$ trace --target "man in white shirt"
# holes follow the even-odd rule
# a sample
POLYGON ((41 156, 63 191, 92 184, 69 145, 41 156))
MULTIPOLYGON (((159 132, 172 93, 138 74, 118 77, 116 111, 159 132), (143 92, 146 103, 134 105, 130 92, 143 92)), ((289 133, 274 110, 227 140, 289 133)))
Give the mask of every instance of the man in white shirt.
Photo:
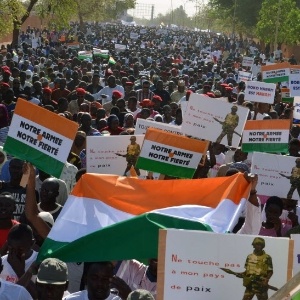
POLYGON ((0 299, 3 300, 12 300, 10 299, 19 300, 32 300, 32 298, 28 292, 24 287, 20 286, 19 285, 4 281, 1 278, 0 280, 0 299))
MULTIPOLYGON (((7 240, 8 248, 8 254, 2 257, 2 263, 3 269, 1 273, 0 278, 4 280, 9 282, 16 283, 24 274, 28 270, 31 265, 36 259, 38 253, 32 249, 35 241, 34 240, 32 230, 29 225, 23 224, 18 224, 13 226, 10 230, 8 234, 7 240)), ((36 280, 34 277, 32 279, 36 280)))
POLYGON ((108 77, 107 82, 107 86, 106 86, 97 93, 92 95, 96 101, 97 100, 101 99, 101 95, 107 95, 107 97, 106 99, 102 99, 102 105, 112 100, 112 94, 114 90, 117 90, 122 93, 123 97, 125 94, 123 86, 119 85, 116 84, 116 80, 115 76, 112 75, 108 77))

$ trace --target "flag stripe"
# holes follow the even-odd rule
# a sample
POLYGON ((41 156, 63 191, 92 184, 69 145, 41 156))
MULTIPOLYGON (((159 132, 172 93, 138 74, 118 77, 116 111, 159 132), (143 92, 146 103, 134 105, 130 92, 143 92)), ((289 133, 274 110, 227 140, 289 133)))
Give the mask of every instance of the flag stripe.
POLYGON ((38 262, 48 257, 57 257, 66 262, 72 262, 105 261, 116 260, 141 259, 157 257, 158 245, 159 229, 172 228, 191 230, 213 231, 208 225, 197 222, 154 213, 147 213, 132 219, 112 225, 83 237, 71 243, 59 242, 50 238, 46 239, 39 253, 38 262), (107 247, 107 245, 112 245, 112 247, 107 247))
POLYGON ((252 142, 254 143, 243 143, 242 146, 242 151, 247 152, 255 152, 253 151, 260 152, 267 152, 276 153, 280 152, 285 153, 288 151, 288 144, 286 143, 258 143, 252 142))
POLYGON ((247 121, 244 128, 244 132, 246 130, 265 130, 263 131, 270 130, 274 130, 279 129, 277 130, 282 130, 286 129, 289 130, 290 124, 290 120, 257 120, 253 121, 247 121))
POLYGON ((265 78, 262 80, 266 83, 273 83, 284 82, 289 81, 289 76, 281 76, 279 77, 269 78, 265 78))
POLYGON ((86 198, 97 199, 116 209, 126 212, 133 215, 137 215, 158 209, 167 207, 184 205, 185 204, 206 206, 214 208, 219 204, 220 199, 230 199, 233 203, 238 204, 241 198, 247 198, 249 191, 249 186, 242 174, 238 174, 228 177, 188 180, 185 179, 164 181, 156 180, 139 180, 135 178, 120 177, 115 175, 84 174, 80 180, 73 189, 71 193, 73 196, 86 198), (151 195, 151 201, 140 201, 142 195, 151 195), (200 190, 202 196, 197 196, 200 190))
POLYGON ((70 121, 56 114, 38 106, 27 101, 23 99, 19 98, 17 104, 14 114, 19 115, 33 122, 37 123, 58 133, 72 140, 74 140, 76 132, 78 128, 78 123, 70 121), (49 122, 51 123, 51 127, 49 127, 49 122), (66 126, 66 122, 68 122, 68 126, 66 126), (42 114, 43 118, 40 118, 42 114))
POLYGON ((8 137, 4 146, 4 150, 9 153, 14 153, 14 156, 18 157, 18 158, 23 160, 27 160, 30 155, 31 160, 34 161, 37 168, 43 170, 44 172, 52 174, 54 176, 59 178, 64 166, 64 162, 61 162, 36 149, 25 144, 10 137, 8 137))
POLYGON ((279 63, 271 65, 262 66, 261 69, 261 71, 264 71, 277 70, 290 68, 292 66, 287 62, 282 62, 284 63, 279 63))
POLYGON ((67 138, 60 134, 53 131, 52 130, 24 118, 18 115, 14 115, 9 131, 8 136, 25 144, 45 154, 50 156, 55 159, 64 163, 66 158, 69 154, 69 150, 73 144, 73 140, 67 138), (27 128, 33 126, 40 130, 40 135, 45 134, 45 135, 49 134, 48 138, 40 136, 39 138, 37 134, 27 128), (56 139, 59 140, 59 143, 55 143, 53 139, 52 141, 50 137, 51 136, 56 139), (21 127, 21 122, 23 124, 21 127))
POLYGON ((156 160, 148 159, 143 157, 139 157, 137 164, 136 163, 137 168, 149 171, 160 173, 165 175, 169 175, 174 177, 185 178, 192 178, 195 172, 195 168, 191 168, 185 167, 180 166, 167 163, 156 160))
POLYGON ((160 135, 157 133, 161 133, 161 130, 153 128, 149 128, 146 133, 145 138, 145 140, 148 140, 153 141, 157 143, 166 144, 175 147, 180 148, 194 152, 196 148, 197 152, 203 153, 206 153, 208 145, 208 141, 202 141, 202 143, 198 140, 185 137, 180 137, 180 139, 178 139, 178 135, 172 133, 171 132, 169 138, 164 135, 160 135))

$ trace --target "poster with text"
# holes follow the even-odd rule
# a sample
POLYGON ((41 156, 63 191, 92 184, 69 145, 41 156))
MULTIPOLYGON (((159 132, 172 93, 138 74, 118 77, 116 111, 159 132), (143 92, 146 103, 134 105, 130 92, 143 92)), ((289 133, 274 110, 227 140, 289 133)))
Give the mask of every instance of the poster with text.
POLYGON ((153 128, 160 129, 167 132, 174 133, 178 135, 183 135, 181 128, 181 126, 172 125, 160 122, 151 121, 138 118, 136 123, 135 130, 135 134, 141 135, 142 134, 144 135, 146 132, 148 128, 153 128))
POLYGON ((199 94, 191 94, 186 112, 183 118, 182 128, 182 132, 187 135, 234 147, 238 147, 249 111, 248 108, 235 105, 217 99, 213 99, 199 94))
POLYGON ((271 196, 276 196, 284 198, 288 198, 292 199, 299 200, 300 188, 300 158, 289 156, 256 152, 253 153, 251 168, 251 173, 258 174, 257 192, 259 196, 263 203, 271 196))
POLYGON ((158 264, 158 289, 157 300, 197 300, 201 299, 210 300, 222 299, 239 300, 243 299, 247 288, 247 293, 253 295, 250 299, 267 299, 286 283, 291 278, 292 264, 292 252, 291 241, 286 238, 274 238, 268 237, 232 234, 221 234, 196 231, 169 229, 171 230, 160 230, 158 264), (267 287, 263 289, 265 298, 257 298, 257 289, 268 275, 269 279, 267 287))
POLYGON ((300 96, 300 74, 290 74, 289 79, 290 96, 292 97, 296 96, 300 96))
POLYGON ((274 102, 274 98, 276 89, 276 85, 272 83, 267 83, 255 81, 248 81, 247 83, 246 81, 245 96, 245 100, 248 101, 258 102, 265 103, 273 104, 274 102))
POLYGON ((254 57, 243 57, 242 64, 242 66, 246 67, 250 67, 251 68, 254 62, 254 57))
POLYGON ((296 96, 295 98, 294 96, 294 104, 293 117, 294 119, 298 119, 299 121, 300 117, 300 96, 296 96))
POLYGON ((278 63, 270 65, 262 66, 261 68, 263 81, 268 83, 272 83, 285 82, 289 80, 290 69, 290 65, 287 61, 282 63, 278 63))
MULTIPOLYGON (((87 137, 86 162, 88 173, 111 174, 120 175, 129 175, 130 166, 135 166, 137 160, 143 143, 144 137, 143 135, 124 135, 122 136, 91 136, 87 137)), ((140 177, 145 177, 146 172, 137 170, 138 174, 140 171, 140 177)))

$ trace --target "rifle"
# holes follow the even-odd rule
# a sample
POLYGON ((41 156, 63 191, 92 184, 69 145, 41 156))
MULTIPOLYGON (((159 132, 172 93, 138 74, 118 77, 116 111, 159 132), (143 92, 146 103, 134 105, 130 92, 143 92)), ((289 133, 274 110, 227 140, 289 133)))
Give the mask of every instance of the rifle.
MULTIPOLYGON (((225 268, 220 268, 220 269, 229 274, 237 276, 239 278, 243 278, 244 276, 243 274, 236 272, 232 271, 232 270, 225 268)), ((275 287, 270 285, 267 285, 267 288, 274 291, 278 291, 278 288, 275 287)), ((259 281, 257 280, 250 280, 255 283, 259 283, 259 281)))
MULTIPOLYGON (((221 121, 214 117, 212 118, 220 124, 222 125, 225 123, 221 121)), ((238 132, 234 130, 233 133, 239 136, 240 137, 242 137, 242 135, 238 133, 238 132)))

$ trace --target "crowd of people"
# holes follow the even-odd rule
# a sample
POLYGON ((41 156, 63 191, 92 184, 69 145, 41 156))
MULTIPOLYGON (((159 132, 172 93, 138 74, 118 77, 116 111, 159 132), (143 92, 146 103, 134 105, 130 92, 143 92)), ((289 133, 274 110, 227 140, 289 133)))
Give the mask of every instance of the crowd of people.
MULTIPOLYGON (((55 258, 46 259, 39 266, 35 263, 39 249, 61 211, 74 185, 86 171, 86 141, 88 136, 134 135, 137 118, 180 126, 184 117, 184 104, 194 92, 214 99, 224 97, 236 107, 241 106, 249 109, 248 120, 279 119, 291 119, 289 150, 285 155, 300 157, 299 127, 293 124, 293 105, 281 102, 281 83, 277 84, 274 105, 245 101, 245 82, 238 80, 238 71, 252 72, 254 80, 262 81, 261 66, 268 62, 281 62, 285 60, 279 47, 274 53, 268 47, 263 51, 258 44, 249 39, 232 38, 214 33, 204 33, 175 28, 129 27, 119 24, 87 24, 81 29, 78 24, 72 24, 71 29, 60 31, 31 28, 21 32, 18 45, 9 45, 1 47, 0 62, 0 177, 0 246, 1 254, 0 299, 87 299, 91 300, 144 299, 156 299, 157 258, 150 258, 146 264, 136 260, 86 263, 79 262, 65 263, 55 258), (78 130, 60 178, 56 178, 6 153, 2 150, 19 97, 77 123, 78 130), (242 66, 243 55, 255 57, 253 68, 242 66), (26 187, 19 186, 24 173, 30 173, 26 187), (95 55, 93 47, 108 51, 109 55, 95 55), (90 58, 78 59, 78 52, 93 53, 90 58), (130 38, 131 33, 139 34, 134 38, 130 38)), ((235 149, 221 144, 222 136, 217 142, 211 143, 207 155, 201 160, 193 179, 221 176, 229 176, 242 171, 251 185, 246 217, 241 216, 234 232, 280 237, 287 236, 292 232, 299 232, 299 213, 297 203, 290 194, 288 200, 275 196, 268 199, 264 208, 265 220, 261 218, 261 204, 256 193, 257 176, 250 175, 251 158, 239 148, 235 149)), ((289 62, 297 65, 296 58, 290 57, 289 62)), ((129 177, 129 167, 124 175, 129 177)), ((269 279, 264 278, 265 287, 269 279)))

